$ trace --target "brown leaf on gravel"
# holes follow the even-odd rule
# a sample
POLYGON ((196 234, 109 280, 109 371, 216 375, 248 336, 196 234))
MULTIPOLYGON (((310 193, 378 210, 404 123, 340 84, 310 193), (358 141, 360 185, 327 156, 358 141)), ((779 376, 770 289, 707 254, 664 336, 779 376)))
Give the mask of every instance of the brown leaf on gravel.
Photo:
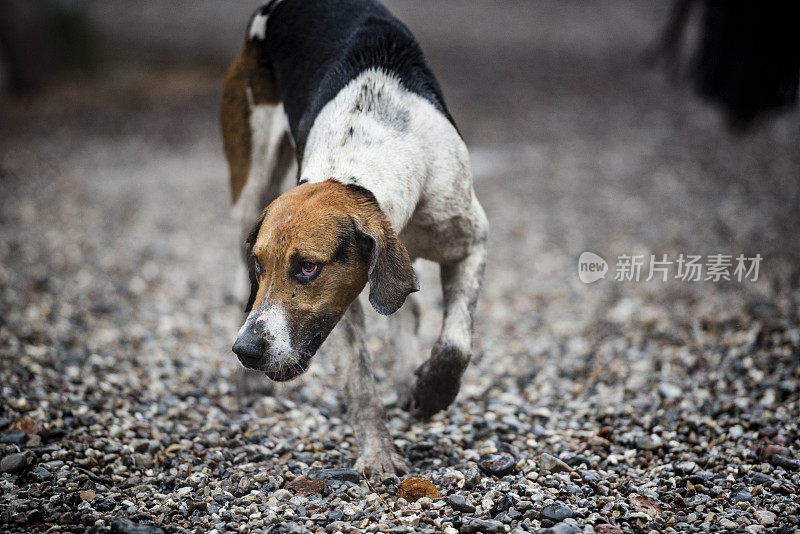
POLYGON ((286 488, 302 495, 311 495, 317 493, 321 493, 324 489, 326 483, 325 479, 313 480, 309 479, 304 476, 302 476, 289 483, 285 486, 286 488))
POLYGON ((96 497, 96 493, 94 491, 90 490, 80 491, 79 495, 82 501, 87 501, 91 502, 96 497))
POLYGON ((436 487, 427 479, 419 477, 408 477, 399 484, 397 491, 397 496, 405 499, 409 502, 414 502, 424 497, 428 497, 432 499, 436 499, 441 498, 441 495, 436 487))
POLYGON ((17 421, 12 428, 15 430, 24 431, 28 437, 30 437, 39 434, 39 426, 29 415, 25 415, 17 421))
POLYGON ((653 518, 657 517, 662 511, 661 507, 650 497, 641 496, 635 496, 631 498, 631 502, 638 511, 643 512, 653 518))

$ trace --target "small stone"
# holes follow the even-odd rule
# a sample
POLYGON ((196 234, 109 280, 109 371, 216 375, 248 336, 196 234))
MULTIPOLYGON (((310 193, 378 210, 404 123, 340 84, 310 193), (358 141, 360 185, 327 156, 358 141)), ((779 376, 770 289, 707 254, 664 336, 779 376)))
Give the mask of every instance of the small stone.
POLYGON ((149 455, 138 453, 133 455, 134 461, 137 467, 147 469, 153 467, 153 458, 149 455))
POLYGON ((726 518, 722 518, 719 522, 718 525, 722 528, 726 529, 727 530, 733 530, 738 528, 738 525, 734 522, 726 518))
POLYGON ((317 493, 322 493, 326 484, 326 479, 316 479, 314 480, 302 477, 293 481, 286 485, 286 488, 302 495, 311 495, 317 493))
POLYGON ((500 477, 502 477, 512 473, 516 466, 516 460, 509 454, 503 453, 501 454, 495 454, 484 456, 479 460, 478 465, 482 471, 488 474, 500 477))
POLYGON ((676 470, 681 473, 685 475, 691 474, 696 470, 697 466, 696 462, 690 461, 684 461, 686 462, 681 462, 675 465, 676 470))
POLYGON ((37 466, 31 470, 30 475, 35 479, 39 481, 43 481, 48 480, 52 478, 52 473, 43 467, 37 466))
POLYGON ((643 435, 637 437, 635 441, 637 448, 644 450, 654 450, 662 446, 663 443, 660 437, 656 435, 643 435))
POLYGON ((789 452, 788 448, 780 445, 774 444, 768 444, 764 449, 762 453, 762 458, 768 459, 775 455, 781 455, 788 456, 789 452))
POLYGON ((729 438, 735 441, 742 437, 744 433, 742 426, 738 425, 734 425, 728 430, 728 434, 729 438))
POLYGON ((90 502, 94 500, 96 496, 95 492, 91 490, 87 490, 79 492, 79 496, 82 501, 90 502))
POLYGON ((5 473, 16 473, 22 471, 27 465, 27 459, 24 453, 14 453, 3 457, 0 461, 0 472, 5 473))
POLYGON ((578 467, 584 463, 587 467, 591 465, 591 460, 587 457, 580 455, 576 455, 568 458, 563 462, 570 467, 578 467))
POLYGON ((609 524, 601 524, 595 526, 594 529, 596 534, 623 534, 621 528, 615 525, 609 524))
POLYGON ((176 495, 180 498, 182 498, 192 493, 193 489, 194 488, 186 486, 180 488, 175 491, 176 495))
POLYGON ((562 521, 565 519, 574 517, 573 511, 563 503, 558 502, 551 504, 544 507, 541 512, 541 518, 549 520, 557 523, 562 521))
POLYGON ((310 480, 319 480, 323 479, 345 481, 355 484, 359 484, 360 476, 357 470, 350 469, 314 469, 309 471, 307 475, 310 480))
POLYGON ((776 518, 776 514, 772 512, 765 510, 759 510, 754 513, 756 520, 762 525, 769 525, 775 522, 776 518))
POLYGON ((778 481, 777 479, 769 475, 763 473, 757 472, 752 475, 751 478, 753 484, 760 485, 770 485, 777 483, 778 481))
POLYGON ((800 470, 800 460, 788 457, 781 454, 773 454, 769 459, 770 463, 778 467, 780 467, 788 471, 795 471, 800 470))
POLYGON ((581 529, 576 525, 564 522, 560 522, 562 523, 558 523, 546 531, 550 534, 581 534, 581 529))
POLYGON ((746 489, 742 489, 734 493, 730 498, 730 502, 733 504, 740 502, 748 502, 752 500, 752 496, 750 492, 746 489))
POLYGON ((289 499, 292 497, 292 493, 286 489, 277 489, 271 496, 278 501, 284 501, 289 499))
POLYGON ((571 467, 556 457, 547 453, 542 453, 537 462, 540 468, 554 473, 563 472, 568 472, 573 471, 571 467))
POLYGON ((481 475, 477 468, 471 467, 465 473, 465 489, 472 489, 476 487, 480 484, 481 480, 481 475))
POLYGON ((454 494, 447 496, 446 501, 454 510, 459 511, 465 513, 473 513, 476 511, 476 507, 469 502, 465 496, 457 494, 454 494))
POLYGON ((11 432, 6 432, 0 435, 0 442, 21 445, 25 443, 27 439, 27 434, 23 431, 9 431, 11 432))
POLYGON ((164 532, 161 528, 150 525, 136 523, 128 519, 122 518, 113 518, 111 526, 111 534, 164 534, 164 532))
POLYGON ((487 519, 473 519, 461 528, 461 534, 500 534, 505 533, 505 525, 499 521, 487 519))
POLYGON ((694 472, 688 475, 688 479, 693 483, 702 483, 710 481, 714 478, 714 474, 708 471, 703 470, 694 472))
POLYGON ((672 383, 668 382, 661 382, 658 387, 658 391, 661 396, 666 399, 677 399, 683 394, 683 390, 678 386, 672 383))

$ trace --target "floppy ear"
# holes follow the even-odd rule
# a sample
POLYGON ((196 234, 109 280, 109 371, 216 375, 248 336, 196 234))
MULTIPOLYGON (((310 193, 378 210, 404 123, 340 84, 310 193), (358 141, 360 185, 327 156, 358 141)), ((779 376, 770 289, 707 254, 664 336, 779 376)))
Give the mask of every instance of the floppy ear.
POLYGON ((383 315, 392 314, 400 308, 409 294, 419 290, 419 284, 408 253, 383 215, 378 211, 367 218, 356 223, 357 236, 365 241, 369 246, 369 261, 368 280, 370 285, 369 300, 375 310, 383 315))

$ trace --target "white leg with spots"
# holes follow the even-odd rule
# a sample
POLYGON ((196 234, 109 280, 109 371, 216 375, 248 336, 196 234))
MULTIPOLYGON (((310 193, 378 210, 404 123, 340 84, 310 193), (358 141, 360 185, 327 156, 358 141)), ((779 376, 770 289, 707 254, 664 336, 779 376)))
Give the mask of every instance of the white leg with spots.
POLYGON ((393 360, 393 380, 399 406, 408 407, 412 399, 411 393, 414 385, 414 371, 419 365, 421 361, 421 350, 418 336, 420 308, 415 295, 409 295, 404 305, 396 312, 388 317, 393 360))
POLYGON ((377 393, 370 357, 364 342, 364 318, 361 303, 357 298, 350 306, 343 319, 342 324, 346 342, 338 361, 339 372, 345 379, 345 394, 350 420, 359 450, 359 455, 353 467, 366 476, 375 478, 385 474, 406 473, 407 469, 405 460, 396 450, 391 436, 385 424, 385 415, 382 402, 377 393))

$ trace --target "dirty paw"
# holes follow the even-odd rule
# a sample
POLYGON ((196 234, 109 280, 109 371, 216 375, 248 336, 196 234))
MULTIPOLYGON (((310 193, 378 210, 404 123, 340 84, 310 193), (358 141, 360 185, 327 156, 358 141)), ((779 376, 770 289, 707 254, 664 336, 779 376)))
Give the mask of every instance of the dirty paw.
POLYGON ((469 358, 456 348, 437 344, 433 349, 431 358, 420 366, 415 372, 417 380, 412 392, 411 412, 414 416, 422 418, 429 418, 437 412, 446 409, 455 399, 459 391, 461 383, 461 377, 466 367, 469 358))
POLYGON ((377 481, 386 476, 397 474, 404 474, 408 472, 407 464, 403 456, 393 450, 378 449, 373 451, 366 451, 360 454, 353 468, 366 478, 377 481))

